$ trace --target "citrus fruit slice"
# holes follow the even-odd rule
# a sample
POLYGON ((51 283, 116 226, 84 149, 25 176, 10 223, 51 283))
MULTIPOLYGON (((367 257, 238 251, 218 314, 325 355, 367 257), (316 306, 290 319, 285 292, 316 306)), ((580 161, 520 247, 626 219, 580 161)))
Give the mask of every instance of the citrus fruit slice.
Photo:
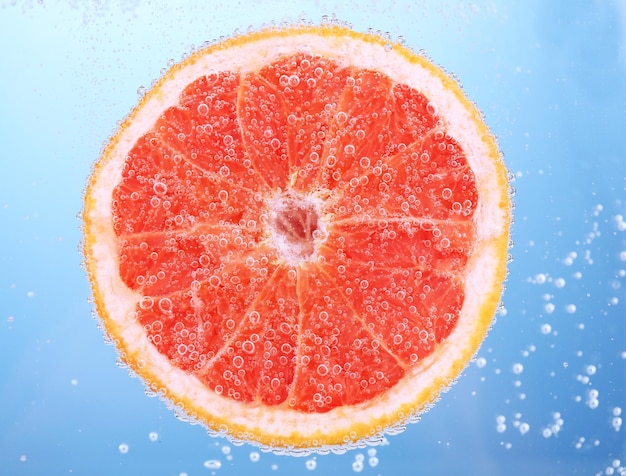
POLYGON ((375 35, 358 33, 338 25, 269 28, 207 46, 172 67, 145 95, 107 144, 87 186, 84 211, 85 262, 102 326, 132 371, 180 412, 214 432, 277 451, 297 452, 339 450, 376 439, 418 417, 469 363, 484 338, 498 304, 506 269, 510 207, 506 171, 493 136, 455 81, 423 57, 375 35))

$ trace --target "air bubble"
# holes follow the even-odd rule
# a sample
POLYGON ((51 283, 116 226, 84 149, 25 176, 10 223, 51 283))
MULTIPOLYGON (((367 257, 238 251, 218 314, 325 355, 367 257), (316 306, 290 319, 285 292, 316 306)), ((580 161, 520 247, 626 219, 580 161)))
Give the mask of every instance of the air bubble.
POLYGON ((209 107, 204 103, 200 103, 197 108, 197 110, 199 114, 204 116, 208 115, 209 111, 209 107))
POLYGON ((222 465, 220 460, 214 459, 212 460, 206 460, 203 464, 205 468, 210 469, 216 470, 221 468, 222 465))
POLYGON ((155 182, 153 186, 153 188, 154 192, 160 195, 165 194, 167 191, 167 186, 165 183, 161 182, 155 182))
POLYGON ((242 350, 247 353, 250 354, 254 353, 255 349, 255 345, 252 341, 248 340, 247 340, 243 342, 242 346, 242 350))
POLYGON ((252 451, 249 455, 249 458, 251 462, 258 462, 260 459, 260 453, 256 451, 252 451))
POLYGON ((172 300, 166 297, 160 299, 158 304, 159 308, 162 312, 168 313, 171 312, 172 308, 172 300))
POLYGON ((145 296, 140 299, 139 304, 141 309, 149 309, 153 307, 154 301, 152 297, 149 296, 145 296))
POLYGON ((543 324, 542 324, 540 329, 542 334, 547 335, 551 333, 552 329, 551 325, 547 323, 543 324))
POLYGON ((155 442, 158 440, 159 436, 157 432, 150 432, 148 435, 148 437, 151 442, 155 442))
POLYGON ((427 112, 433 116, 437 114, 438 109, 437 105, 433 102, 431 101, 429 101, 426 106, 427 112))
POLYGON ((305 466, 307 470, 314 470, 316 467, 316 460, 314 459, 310 459, 305 462, 305 466))
POLYGON ((124 443, 121 443, 118 447, 119 452, 122 454, 126 454, 129 452, 129 448, 128 444, 124 443))
POLYGON ((523 371, 523 365, 520 363, 515 363, 512 368, 513 373, 517 375, 521 374, 523 371))

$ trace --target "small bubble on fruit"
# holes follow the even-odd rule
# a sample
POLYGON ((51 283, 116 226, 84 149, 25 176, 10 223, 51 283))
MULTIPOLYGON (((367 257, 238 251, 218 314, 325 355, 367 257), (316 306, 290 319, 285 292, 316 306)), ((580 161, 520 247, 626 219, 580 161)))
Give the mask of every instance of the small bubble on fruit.
POLYGON ((152 297, 148 296, 145 296, 140 299, 139 304, 141 309, 148 309, 152 308, 154 302, 152 297))
POLYGON ((159 308, 162 312, 169 313, 172 309, 172 300, 166 297, 160 299, 158 304, 159 308))
POLYGON ((200 103, 197 108, 197 110, 199 114, 204 116, 208 115, 209 111, 209 107, 204 103, 200 103))
POLYGON ((436 104, 434 102, 430 101, 429 101, 426 106, 427 111, 430 115, 434 115, 433 116, 437 114, 438 108, 436 104))

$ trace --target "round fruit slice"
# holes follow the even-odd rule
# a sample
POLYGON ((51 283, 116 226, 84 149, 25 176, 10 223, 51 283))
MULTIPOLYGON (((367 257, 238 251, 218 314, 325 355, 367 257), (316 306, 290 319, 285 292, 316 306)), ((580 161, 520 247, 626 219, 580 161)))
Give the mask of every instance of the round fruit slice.
POLYGON ((170 69, 143 98, 108 143, 94 169, 85 195, 84 254, 98 313, 107 334, 130 369, 180 411, 214 432, 277 451, 300 452, 337 450, 375 440, 417 418, 462 371, 482 343, 499 301, 506 270, 510 213, 507 174, 495 142, 473 104, 466 99, 456 82, 421 56, 377 36, 329 25, 272 28, 226 40, 198 51, 170 69))

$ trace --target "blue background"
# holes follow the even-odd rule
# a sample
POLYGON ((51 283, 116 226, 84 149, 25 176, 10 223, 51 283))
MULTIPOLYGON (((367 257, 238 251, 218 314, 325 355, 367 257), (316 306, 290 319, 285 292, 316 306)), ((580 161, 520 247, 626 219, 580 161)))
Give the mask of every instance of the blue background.
POLYGON ((0 475, 126 475, 343 474, 388 475, 417 474, 510 475, 626 474, 626 428, 620 421, 626 414, 626 353, 626 2, 622 1, 327 1, 182 2, 0 1, 0 475), (278 456, 207 436, 203 429, 178 420, 160 399, 146 397, 141 383, 116 366, 116 350, 105 344, 92 314, 89 285, 82 266, 80 213, 85 182, 105 140, 137 102, 139 86, 149 86, 169 63, 206 41, 273 21, 305 19, 316 21, 333 14, 362 31, 371 27, 422 51, 461 81, 468 96, 478 104, 499 141, 508 168, 516 178, 512 257, 501 313, 477 357, 457 383, 421 421, 379 447, 354 449, 342 455, 278 456))

